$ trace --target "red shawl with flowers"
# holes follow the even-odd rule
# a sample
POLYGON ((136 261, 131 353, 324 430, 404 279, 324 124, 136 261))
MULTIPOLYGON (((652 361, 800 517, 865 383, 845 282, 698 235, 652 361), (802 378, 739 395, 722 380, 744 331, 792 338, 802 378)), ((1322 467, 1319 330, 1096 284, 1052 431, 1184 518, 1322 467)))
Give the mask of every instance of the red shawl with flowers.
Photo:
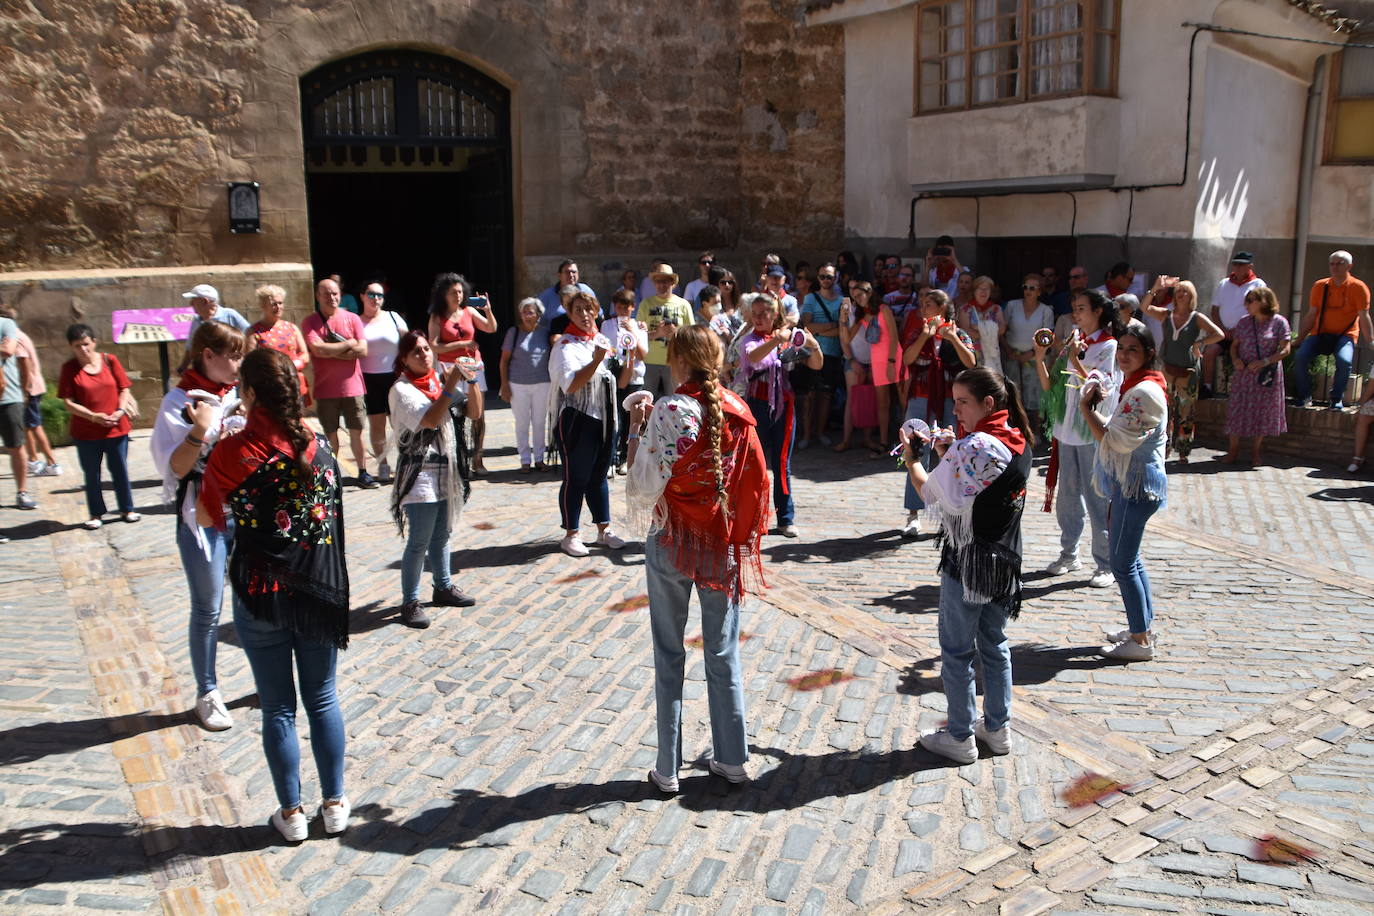
POLYGON ((344 533, 339 469, 325 439, 317 434, 303 453, 309 466, 298 463, 296 450, 277 421, 261 408, 253 409, 243 432, 220 441, 210 455, 202 483, 201 500, 220 528, 224 525, 222 505, 227 502, 235 518, 235 535, 228 573, 233 592, 253 617, 292 631, 312 642, 346 648, 348 641, 349 583, 344 558, 344 533))
MULTIPOLYGON (((736 601, 747 590, 758 594, 765 586, 759 545, 768 523, 770 485, 763 451, 755 430, 756 423, 748 405, 732 391, 718 385, 724 424, 720 439, 726 510, 720 508, 711 452, 711 439, 704 427, 695 442, 678 457, 662 496, 668 512, 661 543, 670 549, 674 567, 701 587, 725 591, 736 601)), ((707 413, 700 385, 692 382, 676 390, 702 402, 703 418, 707 413)))

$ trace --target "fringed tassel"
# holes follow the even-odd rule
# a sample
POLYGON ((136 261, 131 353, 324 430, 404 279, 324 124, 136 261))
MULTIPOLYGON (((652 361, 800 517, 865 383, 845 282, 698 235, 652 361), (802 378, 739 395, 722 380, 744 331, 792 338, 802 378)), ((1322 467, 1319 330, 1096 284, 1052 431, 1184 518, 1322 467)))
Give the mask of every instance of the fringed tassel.
POLYGON ((1019 615, 1022 595, 1021 574, 1021 558, 998 545, 974 541, 959 548, 947 543, 942 550, 939 571, 954 576, 963 586, 965 600, 973 604, 1010 602, 1010 615, 1013 619, 1019 615))
POLYGON ((348 648, 348 590, 329 587, 309 577, 300 575, 279 564, 258 560, 250 567, 236 556, 230 567, 231 585, 236 596, 254 618, 288 630, 318 644, 331 644, 340 649, 348 648))

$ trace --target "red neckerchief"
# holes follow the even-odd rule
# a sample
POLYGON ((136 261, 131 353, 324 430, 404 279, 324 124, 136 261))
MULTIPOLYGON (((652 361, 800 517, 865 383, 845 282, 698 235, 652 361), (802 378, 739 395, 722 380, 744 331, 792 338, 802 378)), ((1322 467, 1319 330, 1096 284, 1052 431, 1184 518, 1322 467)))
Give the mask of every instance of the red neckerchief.
POLYGON ((432 402, 437 400, 442 390, 442 385, 435 370, 431 368, 426 374, 417 376, 407 369, 403 371, 408 381, 432 402))
POLYGON ((1251 282, 1255 279, 1255 274, 1252 267, 1247 269, 1247 271, 1243 279, 1239 281, 1236 280, 1228 274, 1228 281, 1238 286, 1243 286, 1251 282))
POLYGON ((1013 454, 1020 455, 1025 451, 1026 439, 1020 430, 1010 426, 1008 422, 1009 414, 1006 409, 989 413, 969 433, 963 433, 961 425, 961 435, 970 435, 974 433, 985 433, 1007 446, 1013 454))
POLYGON ((573 322, 570 321, 564 333, 565 337, 569 337, 581 340, 589 341, 593 339, 598 331, 594 328, 588 331, 584 331, 573 322))
POLYGON ((228 392, 233 390, 238 382, 222 383, 215 382, 199 372, 192 366, 188 366, 178 384, 178 388, 186 391, 195 390, 202 390, 221 398, 228 392))
MULTIPOLYGON (((223 504, 228 496, 264 464, 278 454, 284 455, 293 461, 296 457, 296 448, 278 421, 264 408, 255 406, 249 414, 244 429, 238 434, 221 438, 213 451, 202 478, 200 500, 209 512, 216 528, 224 528, 223 504)), ((312 436, 306 448, 304 458, 308 461, 313 459, 318 441, 312 436)))
POLYGON ((947 285, 950 279, 954 276, 955 270, 954 265, 949 263, 939 263, 935 270, 937 282, 942 286, 947 285))
POLYGON ((1157 370, 1141 368, 1124 380, 1120 389, 1120 394, 1123 398, 1130 389, 1143 382, 1148 381, 1154 382, 1163 390, 1167 391, 1165 376, 1157 370))
POLYGON ((1083 345, 1086 348, 1111 338, 1110 327, 1101 327, 1091 335, 1084 338, 1083 345))
POLYGON ((1121 295, 1129 291, 1129 285, 1119 287, 1109 281, 1105 284, 1108 297, 1111 298, 1121 295))

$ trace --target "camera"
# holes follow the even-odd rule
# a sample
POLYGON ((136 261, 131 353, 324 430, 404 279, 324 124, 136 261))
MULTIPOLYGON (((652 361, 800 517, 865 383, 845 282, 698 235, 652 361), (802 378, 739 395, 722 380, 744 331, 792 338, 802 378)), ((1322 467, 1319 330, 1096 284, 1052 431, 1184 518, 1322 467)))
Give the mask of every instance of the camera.
POLYGON ((948 246, 937 246, 932 249, 932 254, 936 256, 949 256, 953 253, 953 249, 948 246))

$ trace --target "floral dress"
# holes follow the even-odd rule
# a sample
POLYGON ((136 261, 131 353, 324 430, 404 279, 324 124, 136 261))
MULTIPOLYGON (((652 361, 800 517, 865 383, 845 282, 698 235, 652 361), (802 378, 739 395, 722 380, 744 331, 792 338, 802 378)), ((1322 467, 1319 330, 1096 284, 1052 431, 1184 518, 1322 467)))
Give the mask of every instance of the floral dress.
POLYGON ((300 333, 295 325, 283 319, 278 319, 270 328, 260 321, 250 326, 249 333, 256 340, 256 344, 280 351, 290 358, 297 371, 298 384, 303 404, 308 407, 312 404, 304 369, 304 354, 300 349, 300 333))
MULTIPOLYGON (((1280 364, 1271 387, 1262 387, 1258 382, 1260 370, 1232 371, 1226 426, 1226 435, 1241 437, 1278 435, 1286 432, 1284 373, 1280 364)), ((1232 353, 1247 363, 1270 358, 1290 339, 1290 325, 1282 315, 1275 315, 1264 321, 1248 316, 1237 324, 1233 332, 1232 353)))

